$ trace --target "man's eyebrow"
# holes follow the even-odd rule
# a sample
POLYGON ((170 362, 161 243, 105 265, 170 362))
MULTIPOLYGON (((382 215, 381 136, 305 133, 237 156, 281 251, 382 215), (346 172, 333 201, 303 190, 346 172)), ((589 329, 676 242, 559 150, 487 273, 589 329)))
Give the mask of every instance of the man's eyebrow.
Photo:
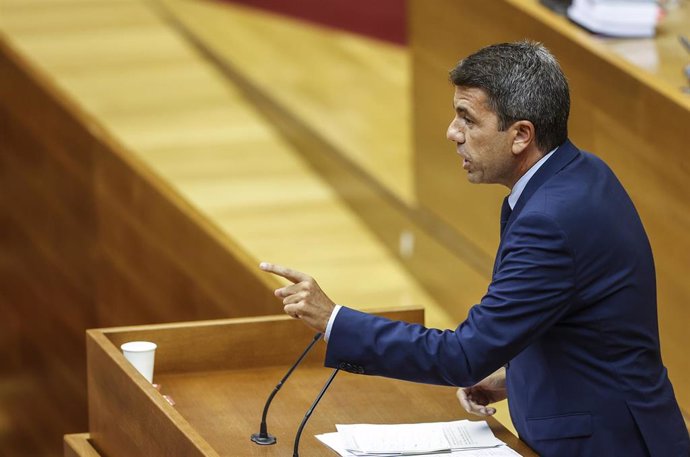
POLYGON ((462 105, 456 105, 454 102, 453 104, 454 110, 459 113, 473 115, 473 111, 466 106, 462 105))

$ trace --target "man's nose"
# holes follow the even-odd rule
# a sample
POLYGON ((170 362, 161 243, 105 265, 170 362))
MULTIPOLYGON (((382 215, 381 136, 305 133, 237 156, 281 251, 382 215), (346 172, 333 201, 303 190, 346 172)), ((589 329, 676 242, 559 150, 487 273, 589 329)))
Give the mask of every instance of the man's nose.
POLYGON ((459 143, 464 143, 464 135, 454 119, 449 125, 447 129, 446 135, 448 140, 459 143))

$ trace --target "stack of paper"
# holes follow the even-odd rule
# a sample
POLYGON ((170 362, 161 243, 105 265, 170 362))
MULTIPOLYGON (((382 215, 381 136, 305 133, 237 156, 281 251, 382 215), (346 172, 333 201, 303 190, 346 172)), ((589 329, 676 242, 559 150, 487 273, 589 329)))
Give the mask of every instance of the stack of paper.
POLYGON ((574 0, 572 4, 568 9, 567 14, 570 19, 589 30, 601 34, 619 37, 649 37, 654 36, 656 26, 661 15, 660 8, 655 0, 574 0))
POLYGON ((419 457, 443 454, 456 456, 471 457, 508 456, 512 457, 520 456, 495 437, 485 421, 462 421, 415 424, 379 425, 366 424, 346 425, 337 425, 337 433, 317 435, 318 439, 342 456, 362 457, 367 456, 382 457, 415 456, 419 457))

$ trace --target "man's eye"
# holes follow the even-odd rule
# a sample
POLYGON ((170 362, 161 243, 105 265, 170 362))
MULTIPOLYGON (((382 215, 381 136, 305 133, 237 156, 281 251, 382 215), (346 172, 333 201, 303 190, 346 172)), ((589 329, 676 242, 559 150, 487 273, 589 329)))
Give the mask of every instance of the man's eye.
POLYGON ((471 119, 465 116, 464 118, 463 116, 463 120, 464 120, 466 124, 471 124, 474 122, 471 119))

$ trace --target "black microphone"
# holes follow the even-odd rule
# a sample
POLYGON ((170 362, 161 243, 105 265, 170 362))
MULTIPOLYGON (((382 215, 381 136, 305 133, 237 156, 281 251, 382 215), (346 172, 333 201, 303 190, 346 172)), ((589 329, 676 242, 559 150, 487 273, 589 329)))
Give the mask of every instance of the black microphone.
POLYGON ((251 435, 251 441, 261 445, 270 445, 275 444, 277 440, 276 437, 268 433, 266 421, 268 409, 273 399, 277 393, 282 387, 285 382, 311 349, 322 336, 320 332, 314 335, 313 339, 300 356, 276 386, 269 396, 264 406, 260 428, 260 432, 251 435))
POLYGON ((324 386, 312 405, 307 412, 304 417, 299 427, 295 437, 293 452, 293 457, 299 457, 299 444, 302 432, 309 418, 335 377, 339 370, 337 367, 326 382, 324 386))

